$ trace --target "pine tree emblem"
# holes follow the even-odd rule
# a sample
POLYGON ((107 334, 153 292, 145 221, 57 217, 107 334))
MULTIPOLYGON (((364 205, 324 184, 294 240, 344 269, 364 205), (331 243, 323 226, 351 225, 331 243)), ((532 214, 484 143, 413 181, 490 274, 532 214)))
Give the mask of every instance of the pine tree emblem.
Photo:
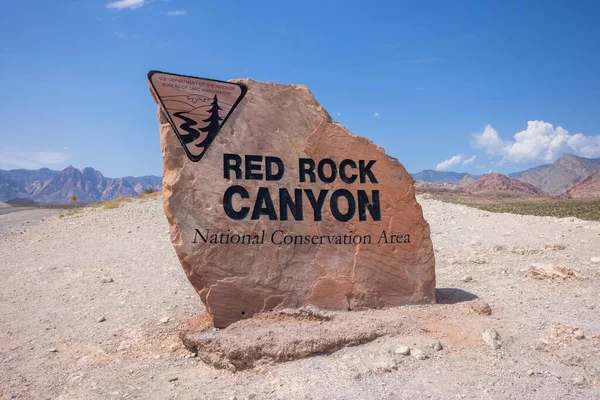
POLYGON ((207 147, 212 141, 216 135, 220 128, 220 123, 223 119, 219 115, 219 111, 222 110, 219 106, 217 96, 215 95, 212 102, 211 107, 208 111, 210 113, 209 117, 201 121, 209 124, 199 130, 202 132, 207 133, 207 138, 202 143, 196 144, 196 147, 207 147))

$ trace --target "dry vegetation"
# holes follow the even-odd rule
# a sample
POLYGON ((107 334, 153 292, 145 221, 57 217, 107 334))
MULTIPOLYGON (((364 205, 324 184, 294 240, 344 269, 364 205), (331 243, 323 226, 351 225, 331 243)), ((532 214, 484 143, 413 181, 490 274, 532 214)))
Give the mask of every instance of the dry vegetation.
MULTIPOLYGON (((114 209, 118 208, 127 203, 134 201, 134 199, 139 199, 145 201, 150 200, 157 199, 161 196, 161 192, 146 192, 139 195, 135 197, 121 197, 114 200, 101 202, 92 204, 81 204, 77 206, 73 206, 58 215, 59 218, 64 218, 65 216, 69 216, 77 214, 78 212, 87 207, 107 209, 114 209)), ((47 207, 45 205, 41 205, 36 208, 59 208, 51 205, 47 207)), ((66 208, 65 206, 60 208, 66 208)))
POLYGON ((143 193, 135 197, 121 197, 111 201, 108 201, 97 203, 91 206, 97 208, 110 209, 120 208, 123 204, 131 202, 135 199, 147 200, 156 199, 161 196, 161 192, 152 192, 148 193, 143 193))
POLYGON ((566 217, 573 217, 585 220, 600 221, 600 199, 570 199, 542 196, 527 196, 504 193, 482 193, 470 194, 454 190, 438 189, 420 189, 419 194, 428 194, 438 200, 451 203, 465 205, 491 212, 541 216, 566 217))

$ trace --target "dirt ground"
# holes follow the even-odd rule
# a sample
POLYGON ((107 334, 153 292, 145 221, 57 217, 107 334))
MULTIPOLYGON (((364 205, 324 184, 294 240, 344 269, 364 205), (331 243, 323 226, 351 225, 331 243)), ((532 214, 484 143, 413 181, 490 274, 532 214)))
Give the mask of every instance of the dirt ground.
POLYGON ((114 209, 91 208, 60 218, 57 212, 24 211, 0 216, 0 398, 5 399, 326 399, 599 399, 600 391, 600 222, 492 213, 420 197, 436 249, 438 298, 441 304, 344 313, 345 327, 377 322, 385 332, 374 340, 327 354, 286 362, 264 362, 244 370, 218 369, 208 365, 184 348, 178 335, 192 317, 202 313, 204 309, 180 267, 169 240, 168 226, 159 200, 135 201, 114 209), (403 346, 409 347, 411 354, 405 356, 403 346), (487 316, 484 301, 492 308, 487 316))

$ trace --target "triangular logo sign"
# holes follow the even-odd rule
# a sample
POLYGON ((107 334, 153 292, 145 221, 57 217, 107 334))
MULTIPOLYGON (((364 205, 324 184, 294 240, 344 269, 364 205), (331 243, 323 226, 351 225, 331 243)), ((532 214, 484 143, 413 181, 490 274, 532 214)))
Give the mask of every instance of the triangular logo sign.
POLYGON ((188 156, 194 162, 200 161, 231 114, 244 96, 247 90, 245 86, 241 84, 167 73, 152 70, 148 75, 148 79, 152 93, 156 101, 166 115, 188 156))

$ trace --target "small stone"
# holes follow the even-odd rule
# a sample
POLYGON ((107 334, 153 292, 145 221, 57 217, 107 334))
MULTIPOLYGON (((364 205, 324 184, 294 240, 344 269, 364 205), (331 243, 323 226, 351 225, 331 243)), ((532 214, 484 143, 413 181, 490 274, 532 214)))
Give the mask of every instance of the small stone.
POLYGON ((532 263, 529 267, 521 270, 521 272, 524 272, 525 276, 536 279, 540 280, 557 279, 562 279, 577 278, 576 274, 570 269, 566 267, 556 265, 548 264, 532 263))
POLYGON ((585 336, 582 330, 578 329, 573 334, 575 339, 580 340, 585 338, 585 336))
POLYGON ((436 341, 433 346, 434 351, 439 351, 443 350, 443 347, 440 341, 436 341))
POLYGON ((585 384, 585 378, 581 377, 577 377, 572 380, 573 385, 578 386, 584 386, 585 384))
POLYGON ((106 321, 106 317, 103 315, 104 316, 99 317, 97 321, 99 323, 104 322, 106 321))
POLYGON ((170 321, 170 317, 163 317, 163 318, 159 320, 159 324, 165 324, 169 322, 170 321))
POLYGON ((490 247, 489 251, 492 252, 501 252, 507 249, 505 248, 507 247, 500 245, 495 245, 491 247, 490 247))
POLYGON ((105 284, 109 283, 113 283, 114 281, 112 277, 102 277, 101 279, 101 283, 105 284))
POLYGON ((232 396, 227 399, 229 400, 238 400, 236 396, 232 396))
POLYGON ((174 382, 178 380, 178 377, 172 377, 167 380, 170 382, 174 382))
POLYGON ((490 315, 492 314, 492 310, 489 304, 481 299, 476 299, 478 300, 473 301, 469 304, 472 311, 473 311, 478 314, 483 315, 490 315))
POLYGON ((495 349, 499 349, 501 347, 500 336, 498 332, 493 329, 485 330, 482 334, 483 341, 488 344, 491 348, 495 349))
POLYGON ((600 257, 593 257, 589 260, 593 263, 600 263, 600 257))
POLYGON ((52 353, 54 353, 58 352, 58 349, 56 348, 50 348, 48 351, 52 353))
POLYGON ((486 264, 488 263, 487 259, 486 259, 482 257, 470 257, 468 261, 473 264, 480 265, 486 264))
POLYGON ((565 250, 566 248, 566 246, 561 244, 545 244, 542 248, 547 251, 554 251, 565 250))
POLYGON ((428 358, 429 357, 425 354, 424 354, 422 350, 418 349, 415 349, 411 351, 411 355, 417 359, 420 360, 424 360, 428 358))
POLYGON ((388 362, 382 361, 383 362, 379 362, 374 365, 374 371, 378 373, 387 373, 391 372, 394 368, 394 364, 392 362, 388 362))
POLYGON ((407 346, 400 346, 393 352, 396 354, 402 355, 405 356, 409 355, 411 352, 409 347, 407 346))
POLYGON ((466 283, 468 282, 472 282, 473 280, 473 279, 470 275, 466 275, 468 276, 464 276, 461 280, 463 280, 461 281, 466 283))
POLYGON ((534 371, 532 370, 528 370, 527 373, 528 376, 532 376, 534 375, 534 371))

